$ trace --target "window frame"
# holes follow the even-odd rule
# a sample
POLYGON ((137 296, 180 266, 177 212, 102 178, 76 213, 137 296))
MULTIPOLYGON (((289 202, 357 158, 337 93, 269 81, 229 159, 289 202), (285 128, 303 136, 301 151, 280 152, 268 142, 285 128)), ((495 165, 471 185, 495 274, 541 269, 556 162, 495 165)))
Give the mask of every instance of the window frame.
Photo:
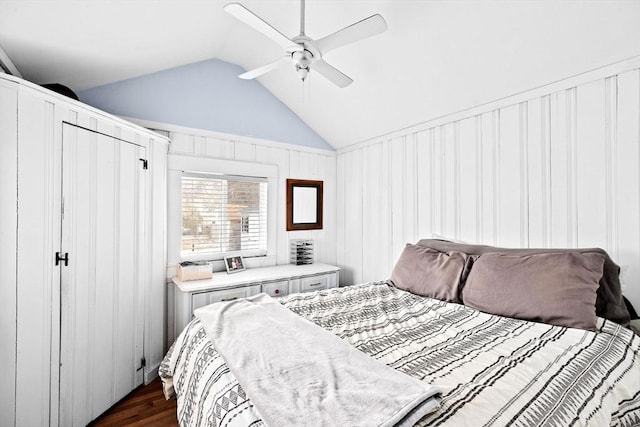
POLYGON ((275 264, 276 254, 277 201, 278 169, 277 165, 193 156, 189 155, 170 155, 168 159, 168 222, 168 232, 167 241, 170 257, 178 262, 185 261, 213 261, 215 271, 224 269, 224 260, 220 257, 242 255, 250 267, 256 260, 261 265, 275 264), (260 178, 266 178, 267 182, 267 255, 257 255, 241 251, 232 251, 224 253, 205 252, 185 255, 182 254, 182 172, 193 174, 218 175, 230 175, 260 178))

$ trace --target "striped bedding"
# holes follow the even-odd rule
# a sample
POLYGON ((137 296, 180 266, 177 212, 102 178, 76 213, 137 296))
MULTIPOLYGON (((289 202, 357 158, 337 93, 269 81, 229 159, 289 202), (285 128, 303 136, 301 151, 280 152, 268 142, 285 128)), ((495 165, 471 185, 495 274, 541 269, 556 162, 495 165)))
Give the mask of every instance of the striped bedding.
MULTIPOLYGON (((579 425, 602 426, 640 426, 640 337, 612 322, 598 318, 598 330, 593 332, 524 321, 486 314, 464 306, 418 296, 397 289, 383 281, 309 293, 289 295, 278 300, 289 309, 339 336, 362 351, 394 368, 438 387, 443 392, 441 408, 420 421, 418 426, 562 426, 579 425)), ((262 426, 260 415, 210 343, 199 321, 195 318, 177 339, 159 368, 167 397, 175 392, 178 404, 178 419, 181 426, 262 426)))

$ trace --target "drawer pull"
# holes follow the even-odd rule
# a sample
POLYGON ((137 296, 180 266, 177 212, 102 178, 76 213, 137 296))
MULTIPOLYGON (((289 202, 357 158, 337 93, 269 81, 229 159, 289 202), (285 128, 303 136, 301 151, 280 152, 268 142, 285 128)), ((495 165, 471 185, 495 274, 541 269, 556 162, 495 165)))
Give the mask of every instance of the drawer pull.
POLYGON ((234 297, 230 298, 225 298, 221 299, 221 302, 224 302, 236 300, 239 298, 237 297, 234 297))
POLYGON ((310 284, 307 286, 312 287, 319 286, 323 283, 321 282, 319 282, 317 283, 310 284))

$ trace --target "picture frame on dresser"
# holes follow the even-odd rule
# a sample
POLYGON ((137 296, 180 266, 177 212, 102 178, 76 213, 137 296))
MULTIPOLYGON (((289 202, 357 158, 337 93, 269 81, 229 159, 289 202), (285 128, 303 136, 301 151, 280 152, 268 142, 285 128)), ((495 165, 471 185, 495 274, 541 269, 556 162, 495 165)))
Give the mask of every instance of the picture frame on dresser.
POLYGON ((228 257, 224 257, 224 263, 228 274, 236 273, 242 271, 246 270, 246 268, 242 256, 230 256, 228 257))

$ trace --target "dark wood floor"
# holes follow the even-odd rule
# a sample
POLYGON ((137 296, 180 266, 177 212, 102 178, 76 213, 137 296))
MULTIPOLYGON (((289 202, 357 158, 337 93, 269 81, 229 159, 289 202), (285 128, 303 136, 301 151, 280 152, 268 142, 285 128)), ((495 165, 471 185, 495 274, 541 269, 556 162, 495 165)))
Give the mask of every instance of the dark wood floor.
POLYGON ((89 425, 94 426, 144 426, 173 427, 178 426, 176 415, 176 404, 175 399, 166 400, 163 395, 161 381, 157 378, 149 384, 134 391, 129 395, 96 420, 89 425))

